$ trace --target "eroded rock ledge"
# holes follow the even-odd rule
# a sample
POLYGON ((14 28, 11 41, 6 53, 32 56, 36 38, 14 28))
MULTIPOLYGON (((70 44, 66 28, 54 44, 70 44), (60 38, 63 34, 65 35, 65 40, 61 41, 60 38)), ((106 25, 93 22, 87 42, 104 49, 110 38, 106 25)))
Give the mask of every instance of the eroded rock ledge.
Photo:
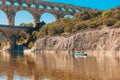
POLYGON ((120 49, 120 28, 116 28, 112 29, 108 28, 101 28, 103 29, 98 30, 100 29, 92 30, 88 30, 82 31, 75 33, 68 37, 62 36, 52 36, 41 38, 38 39, 35 43, 32 49, 32 51, 45 51, 50 52, 48 51, 59 52, 70 52, 76 50, 81 50, 81 48, 85 50, 86 51, 119 51, 120 49))

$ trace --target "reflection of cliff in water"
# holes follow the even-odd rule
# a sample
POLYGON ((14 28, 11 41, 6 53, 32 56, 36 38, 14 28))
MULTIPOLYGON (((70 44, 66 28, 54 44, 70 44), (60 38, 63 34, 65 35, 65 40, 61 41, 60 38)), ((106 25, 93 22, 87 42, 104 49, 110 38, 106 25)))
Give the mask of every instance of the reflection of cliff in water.
MULTIPOLYGON (((90 55, 86 58, 75 58, 70 54, 51 54, 47 53, 43 54, 44 53, 38 54, 39 53, 32 55, 34 54, 29 54, 25 53, 24 56, 10 57, 12 56, 8 53, 2 54, 4 53, 0 53, 0 75, 5 75, 10 79, 7 80, 11 80, 16 77, 15 76, 23 78, 29 78, 28 80, 32 79, 33 80, 42 80, 43 78, 47 78, 51 80, 88 80, 119 80, 120 71, 119 66, 120 68, 120 57, 116 54, 118 53, 114 53, 110 52, 112 53, 102 53, 87 54, 90 55)), ((0 77, 1 79, 1 76, 0 77)))

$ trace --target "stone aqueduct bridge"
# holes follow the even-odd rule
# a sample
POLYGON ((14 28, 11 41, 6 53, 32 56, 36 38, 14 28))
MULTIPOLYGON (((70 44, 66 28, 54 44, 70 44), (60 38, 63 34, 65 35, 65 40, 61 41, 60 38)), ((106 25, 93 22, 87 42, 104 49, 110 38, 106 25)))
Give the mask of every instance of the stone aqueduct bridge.
POLYGON ((64 17, 66 15, 73 15, 77 12, 84 11, 82 10, 89 9, 89 8, 84 7, 80 7, 71 5, 61 4, 48 2, 36 0, 0 0, 0 9, 4 12, 6 13, 8 20, 9 24, 8 22, 9 25, 14 25, 15 16, 17 12, 21 10, 25 10, 31 13, 33 17, 34 21, 35 24, 40 22, 40 18, 43 13, 48 12, 54 15, 56 19, 58 19, 64 17))
POLYGON ((7 37, 10 42, 11 46, 14 46, 15 41, 13 41, 15 40, 10 38, 14 35, 17 36, 19 32, 24 30, 28 30, 28 28, 24 28, 19 26, 14 26, 15 18, 17 12, 21 10, 25 10, 31 13, 33 17, 35 26, 36 26, 36 24, 40 22, 40 18, 43 13, 48 12, 54 15, 56 19, 59 19, 65 16, 66 15, 74 15, 75 13, 89 9, 89 8, 84 7, 80 7, 71 5, 62 4, 47 2, 36 0, 0 0, 0 8, 6 15, 8 19, 8 25, 10 26, 0 25, 0 31, 2 31, 7 37))
POLYGON ((16 42, 16 37, 18 37, 21 31, 27 31, 33 29, 32 27, 28 27, 18 26, 14 26, 4 25, 0 25, 0 32, 2 32, 6 37, 8 42, 9 41, 10 42, 10 46, 13 48, 15 46, 16 42))

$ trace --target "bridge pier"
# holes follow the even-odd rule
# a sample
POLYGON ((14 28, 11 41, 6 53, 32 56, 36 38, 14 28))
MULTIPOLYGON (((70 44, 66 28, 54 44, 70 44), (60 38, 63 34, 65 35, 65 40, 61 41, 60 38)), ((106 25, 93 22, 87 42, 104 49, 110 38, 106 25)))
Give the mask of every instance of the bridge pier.
POLYGON ((15 48, 16 44, 16 37, 17 36, 14 35, 10 36, 10 48, 13 49, 15 48))
POLYGON ((36 27, 39 22, 40 24, 40 19, 39 18, 35 18, 34 21, 34 27, 36 27))
POLYGON ((7 24, 12 25, 16 25, 14 23, 15 19, 15 15, 16 15, 15 11, 8 11, 7 13, 8 17, 8 21, 9 23, 7 24))

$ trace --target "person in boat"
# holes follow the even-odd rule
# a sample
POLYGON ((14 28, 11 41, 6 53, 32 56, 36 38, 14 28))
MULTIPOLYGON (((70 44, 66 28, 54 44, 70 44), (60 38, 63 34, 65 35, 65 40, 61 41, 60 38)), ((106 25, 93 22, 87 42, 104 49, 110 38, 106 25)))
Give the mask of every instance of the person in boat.
POLYGON ((84 51, 81 51, 82 54, 84 54, 84 51))
POLYGON ((81 48, 81 54, 84 54, 84 48, 81 48))

